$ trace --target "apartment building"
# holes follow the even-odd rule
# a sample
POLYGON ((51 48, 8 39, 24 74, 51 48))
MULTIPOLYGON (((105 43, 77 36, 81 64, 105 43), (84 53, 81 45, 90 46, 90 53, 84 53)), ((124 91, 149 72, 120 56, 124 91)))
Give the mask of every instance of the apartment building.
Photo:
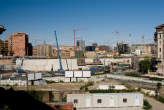
POLYGON ((28 36, 27 34, 20 32, 16 32, 18 33, 10 34, 8 36, 8 55, 13 56, 22 56, 20 57, 28 56, 32 54, 32 45, 29 43, 28 36))
POLYGON ((160 73, 164 75, 164 24, 162 24, 156 27, 156 31, 154 35, 154 43, 156 50, 156 56, 155 54, 156 59, 158 62, 157 69, 157 73, 160 73))

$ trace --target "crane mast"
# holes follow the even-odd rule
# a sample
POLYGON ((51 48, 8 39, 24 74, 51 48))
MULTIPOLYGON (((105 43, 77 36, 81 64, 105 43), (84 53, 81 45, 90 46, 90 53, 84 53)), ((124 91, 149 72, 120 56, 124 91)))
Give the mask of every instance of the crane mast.
POLYGON ((60 67, 58 71, 63 71, 62 63, 61 60, 60 49, 59 48, 58 41, 57 37, 56 30, 54 32, 56 40, 57 52, 59 59, 59 63, 60 67))

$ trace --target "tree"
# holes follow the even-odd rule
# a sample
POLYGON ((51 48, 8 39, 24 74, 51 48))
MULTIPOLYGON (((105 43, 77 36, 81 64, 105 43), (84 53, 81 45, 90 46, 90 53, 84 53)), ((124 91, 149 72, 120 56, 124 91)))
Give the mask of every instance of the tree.
POLYGON ((1 51, 1 53, 3 56, 7 56, 8 52, 8 49, 5 47, 3 47, 1 51))
POLYGON ((151 68, 150 68, 152 72, 156 72, 157 68, 158 67, 156 67, 158 62, 157 62, 156 58, 152 58, 151 61, 151 68))
POLYGON ((139 64, 139 72, 143 73, 144 74, 148 73, 148 70, 152 69, 151 68, 151 64, 152 64, 150 59, 148 58, 145 59, 140 61, 139 64))
POLYGON ((159 95, 159 91, 161 88, 162 84, 158 82, 156 86, 156 95, 157 99, 159 95))
POLYGON ((161 88, 162 84, 161 83, 157 83, 157 90, 159 91, 161 88))

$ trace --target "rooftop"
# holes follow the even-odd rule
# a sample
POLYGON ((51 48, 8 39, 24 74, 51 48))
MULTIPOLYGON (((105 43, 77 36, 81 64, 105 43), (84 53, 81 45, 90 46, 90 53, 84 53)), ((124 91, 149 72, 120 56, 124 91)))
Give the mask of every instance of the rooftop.
POLYGON ((160 25, 155 27, 156 29, 159 28, 163 28, 164 26, 164 24, 162 24, 160 25))
POLYGON ((121 95, 125 94, 123 95, 130 94, 142 94, 138 92, 127 92, 125 93, 92 93, 80 94, 67 94, 70 95, 114 95, 123 94, 121 95))

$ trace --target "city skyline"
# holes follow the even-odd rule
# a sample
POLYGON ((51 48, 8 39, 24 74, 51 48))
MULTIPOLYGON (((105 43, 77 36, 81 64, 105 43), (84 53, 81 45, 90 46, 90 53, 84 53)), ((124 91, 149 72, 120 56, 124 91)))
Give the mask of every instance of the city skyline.
POLYGON ((163 7, 162 9, 163 0, 148 0, 133 0, 135 1, 127 0, 68 0, 70 1, 64 0, 29 0, 6 0, 1 2, 0 7, 1 19, 0 24, 4 25, 8 29, 1 36, 2 39, 7 39, 8 35, 17 32, 23 32, 28 34, 30 38, 29 40, 34 44, 42 44, 45 40, 47 44, 51 44, 55 45, 55 40, 53 32, 55 30, 57 30, 60 45, 73 45, 73 29, 79 29, 76 34, 77 38, 85 40, 87 45, 96 42, 101 45, 104 44, 112 46, 112 44, 116 43, 116 34, 113 32, 119 32, 118 37, 119 41, 125 40, 129 40, 129 34, 131 34, 131 43, 142 43, 142 36, 144 36, 146 42, 153 42, 153 35, 155 31, 154 27, 160 24, 163 24, 164 15, 162 13, 163 7))

